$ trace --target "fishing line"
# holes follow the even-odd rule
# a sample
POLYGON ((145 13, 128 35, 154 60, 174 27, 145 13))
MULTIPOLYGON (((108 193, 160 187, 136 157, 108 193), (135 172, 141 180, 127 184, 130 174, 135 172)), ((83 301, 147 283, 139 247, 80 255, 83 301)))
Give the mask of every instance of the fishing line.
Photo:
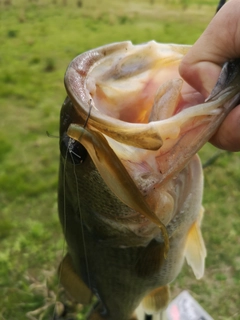
POLYGON ((83 126, 84 130, 86 128, 88 121, 90 117, 91 111, 93 106, 92 103, 92 99, 89 99, 89 103, 88 101, 89 107, 89 111, 87 117, 83 126))
MULTIPOLYGON (((86 242, 84 237, 83 220, 81 212, 81 206, 79 194, 79 189, 77 175, 76 170, 76 166, 74 163, 73 168, 75 169, 73 169, 76 185, 77 199, 79 214, 81 228, 84 253, 85 260, 87 273, 88 283, 89 288, 91 288, 90 274, 89 270, 89 266, 87 257, 86 242)), ((70 154, 72 157, 71 153, 70 154)))
POLYGON ((49 131, 46 131, 46 133, 47 137, 51 138, 55 138, 59 139, 59 136, 56 136, 49 133, 49 131))
POLYGON ((202 168, 205 169, 212 165, 216 164, 215 163, 218 159, 219 158, 223 155, 227 153, 231 153, 226 151, 220 150, 218 151, 209 158, 202 164, 202 168))
MULTIPOLYGON (((73 173, 75 181, 76 186, 77 198, 77 204, 79 213, 79 217, 81 226, 82 238, 86 267, 88 286, 91 287, 91 284, 89 268, 89 264, 87 256, 87 251, 85 237, 84 238, 83 218, 81 209, 81 205, 79 195, 79 191, 78 179, 76 170, 76 166, 73 155, 81 160, 81 156, 73 151, 73 147, 72 147, 74 138, 69 138, 66 150, 65 155, 63 155, 63 176, 62 180, 63 186, 63 223, 62 221, 63 227, 63 233, 65 236, 67 229, 67 218, 66 195, 66 170, 68 158, 68 155, 70 155, 73 165, 73 173)), ((86 128, 91 113, 92 107, 92 98, 89 101, 89 111, 86 119, 82 128, 86 128)), ((59 269, 58 289, 60 288, 63 263, 61 263, 59 269)), ((64 257, 64 253, 66 250, 66 242, 64 240, 62 250, 62 258, 64 257)), ((52 135, 47 131, 46 132, 47 136, 53 138, 59 138, 59 137, 52 135)), ((53 318, 56 313, 56 302, 53 312, 53 318)))
MULTIPOLYGON (((65 157, 64 158, 63 169, 64 173, 63 174, 63 200, 64 214, 63 216, 64 220, 63 225, 64 231, 64 236, 66 232, 67 219, 66 218, 66 173, 65 175, 66 169, 67 159, 67 155, 69 151, 70 146, 70 142, 69 140, 68 145, 66 151, 65 157)), ((63 242, 66 243, 66 242, 67 241, 63 242)))
MULTIPOLYGON (((72 152, 70 152, 70 155, 72 159, 73 165, 73 169, 75 180, 76 185, 77 199, 79 214, 80 221, 81 227, 82 237, 84 252, 85 261, 86 265, 87 276, 88 284, 89 288, 91 288, 90 274, 89 269, 89 265, 87 257, 86 242, 84 236, 83 222, 83 218, 81 212, 81 206, 79 194, 79 188, 77 175, 75 167, 74 160, 72 157, 72 152)), ((89 120, 92 108, 92 99, 90 99, 89 102, 89 111, 87 117, 83 126, 84 130, 86 128, 88 121, 89 120)), ((68 148, 69 150, 70 143, 68 144, 68 148)), ((79 158, 81 159, 80 155, 79 158)), ((75 152, 74 154, 76 155, 75 152)))

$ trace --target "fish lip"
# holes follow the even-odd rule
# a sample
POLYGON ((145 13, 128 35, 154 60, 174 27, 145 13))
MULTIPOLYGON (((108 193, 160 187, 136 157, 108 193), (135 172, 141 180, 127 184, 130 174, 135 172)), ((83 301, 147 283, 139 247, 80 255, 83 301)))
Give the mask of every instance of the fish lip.
MULTIPOLYGON (((155 127, 150 123, 146 124, 140 123, 128 123, 125 121, 115 118, 113 123, 113 118, 105 114, 103 115, 98 110, 94 103, 90 93, 87 88, 87 78, 94 68, 99 65, 101 59, 105 58, 107 54, 112 53, 117 51, 126 52, 133 48, 138 48, 143 45, 134 45, 129 41, 112 44, 94 49, 80 55, 73 60, 68 67, 65 76, 64 81, 67 93, 75 106, 77 111, 85 121, 88 119, 88 127, 92 130, 99 130, 103 133, 112 137, 120 142, 146 149, 155 150, 159 149, 162 145, 162 140, 155 127), (119 129, 124 131, 124 135, 119 135, 119 129), (149 141, 145 143, 144 135, 148 137, 149 141), (91 113, 89 117, 89 110, 91 110, 91 113)), ((175 63, 180 61, 183 51, 187 51, 190 46, 157 44, 155 41, 151 41, 144 45, 152 47, 163 47, 165 51, 172 53, 173 57, 171 57, 170 61, 175 63)))
MULTIPOLYGON (((90 105, 92 102, 92 98, 89 92, 86 87, 86 79, 89 73, 98 63, 101 59, 105 57, 108 53, 116 51, 124 48, 127 50, 134 45, 129 41, 124 41, 126 42, 115 43, 105 46, 100 47, 86 52, 79 55, 72 60, 69 65, 67 69, 64 77, 64 81, 65 87, 69 97, 76 107, 76 111, 81 115, 82 119, 86 120, 87 118, 90 105)), ((109 116, 104 116, 107 118, 109 116)))

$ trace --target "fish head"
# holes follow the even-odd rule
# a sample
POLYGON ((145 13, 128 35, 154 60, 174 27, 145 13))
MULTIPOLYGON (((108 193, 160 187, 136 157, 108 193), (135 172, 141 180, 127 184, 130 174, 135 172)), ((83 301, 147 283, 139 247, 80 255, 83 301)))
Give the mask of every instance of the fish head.
POLYGON ((238 60, 228 63, 223 69, 216 86, 207 100, 179 76, 178 69, 181 60, 188 50, 190 46, 170 44, 160 44, 152 41, 141 45, 134 45, 130 42, 115 43, 98 48, 82 54, 77 57, 70 63, 65 76, 65 85, 69 98, 75 109, 76 117, 69 126, 67 132, 68 136, 80 142, 86 149, 106 184, 121 201, 138 212, 144 215, 164 231, 162 221, 166 225, 172 218, 177 207, 176 200, 193 185, 188 182, 188 173, 185 169, 193 157, 215 132, 226 116, 239 100, 240 74, 240 64, 238 60), (183 187, 176 188, 177 183, 183 187))

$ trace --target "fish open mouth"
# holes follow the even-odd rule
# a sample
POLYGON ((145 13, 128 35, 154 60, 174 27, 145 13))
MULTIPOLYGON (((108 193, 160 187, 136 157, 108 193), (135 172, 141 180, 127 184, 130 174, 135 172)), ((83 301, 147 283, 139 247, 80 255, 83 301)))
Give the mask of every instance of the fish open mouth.
POLYGON ((166 230, 156 215, 152 210, 151 199, 146 202, 147 194, 155 188, 160 188, 166 184, 183 170, 195 154, 214 133, 227 114, 236 104, 239 99, 240 61, 231 62, 235 67, 227 65, 223 69, 217 84, 206 102, 200 94, 181 79, 178 73, 178 65, 190 46, 167 44, 160 44, 152 41, 147 43, 135 46, 130 42, 110 44, 82 54, 74 59, 70 64, 65 75, 65 87, 79 117, 84 120, 81 124, 77 121, 69 126, 68 135, 82 144, 86 148, 104 181, 120 200, 141 214, 148 218, 163 230, 165 244, 168 240, 166 230))
MULTIPOLYGON (((178 73, 178 65, 190 46, 167 44, 160 44, 153 41, 147 43, 133 46, 131 42, 124 42, 107 45, 85 53, 74 59, 68 67, 65 78, 66 89, 78 113, 87 123, 87 128, 94 131, 98 131, 105 135, 109 143, 121 160, 130 160, 134 162, 143 163, 146 159, 146 149, 148 158, 151 149, 156 160, 155 165, 162 176, 160 183, 180 171, 192 157, 213 134, 234 103, 226 103, 234 97, 239 90, 239 84, 233 83, 219 83, 206 103, 203 97, 181 79, 178 73)), ((80 134, 73 129, 68 133, 74 138, 80 134)))

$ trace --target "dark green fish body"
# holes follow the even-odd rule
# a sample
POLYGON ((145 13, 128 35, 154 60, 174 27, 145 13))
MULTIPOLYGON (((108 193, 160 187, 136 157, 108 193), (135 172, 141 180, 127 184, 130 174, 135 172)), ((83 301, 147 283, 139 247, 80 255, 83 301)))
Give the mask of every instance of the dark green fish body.
MULTIPOLYGON (((161 265, 157 266, 158 271, 149 274, 148 265, 156 264, 151 245, 149 247, 149 253, 147 261, 143 260, 142 255, 146 256, 145 248, 151 240, 151 235, 144 233, 144 226, 145 219, 121 202, 108 188, 90 158, 85 159, 82 163, 77 165, 66 160, 62 157, 60 161, 59 194, 59 213, 68 246, 68 251, 71 257, 76 271, 96 296, 104 302, 102 307, 110 317, 106 319, 124 320, 129 318, 145 296, 155 289, 169 284, 178 274, 182 266, 184 258, 183 252, 189 229, 196 219, 194 215, 191 220, 185 213, 186 217, 180 217, 185 221, 180 227, 178 221, 172 221, 167 228, 169 234, 173 234, 170 238, 170 247, 175 249, 170 251, 165 261, 162 250, 156 252, 161 256, 161 265), (133 226, 132 230, 137 230, 136 234, 128 228, 129 223, 133 226), (116 226, 117 222, 121 227, 116 226)), ((197 157, 194 161, 197 170, 201 170, 197 157)), ((201 206, 201 196, 197 206, 201 206)), ((185 215, 180 212, 176 212, 176 215, 185 215)), ((163 248, 165 243, 161 242, 163 248)))
MULTIPOLYGON (((198 279, 203 276, 206 252, 200 229, 201 220, 203 215, 202 202, 203 179, 201 163, 196 153, 214 132, 231 108, 236 105, 238 88, 232 86, 233 75, 224 80, 231 89, 229 94, 223 83, 218 84, 207 102, 201 104, 201 98, 196 94, 196 106, 183 108, 183 102, 187 105, 184 94, 179 98, 182 83, 163 84, 155 98, 146 102, 147 122, 144 107, 138 113, 131 109, 131 113, 136 113, 135 120, 131 122, 123 120, 130 115, 116 116, 114 108, 120 108, 122 103, 116 106, 117 97, 132 104, 131 95, 123 96, 122 82, 130 78, 137 79, 136 86, 139 86, 139 78, 154 66, 157 70, 161 68, 159 53, 163 47, 164 59, 163 67, 166 74, 165 65, 172 71, 172 65, 178 65, 182 55, 187 50, 185 46, 163 45, 151 43, 136 48, 128 43, 105 46, 82 55, 70 65, 66 75, 66 86, 69 96, 62 107, 60 123, 60 147, 61 151, 59 181, 59 216, 68 247, 68 257, 69 269, 62 263, 59 269, 59 275, 63 284, 76 300, 83 302, 91 298, 91 293, 97 297, 99 303, 91 313, 88 319, 128 320, 136 318, 134 311, 142 301, 146 313, 154 313, 167 306, 168 300, 168 292, 167 285, 174 280, 180 271, 185 258, 198 279), (104 107, 111 103, 116 118, 104 107), (71 72, 77 69, 78 78, 71 72), (68 280, 72 271, 74 280, 68 280), (166 100, 169 104, 169 109, 165 108, 166 100), (117 63, 113 68, 115 55, 117 63), (152 47, 155 50, 151 59, 152 47), (163 95, 170 92, 166 99, 163 95), (221 106, 228 104, 228 109, 221 106), (127 49, 129 57, 125 57, 127 49), (99 82, 93 83, 99 77, 99 82), (177 58, 172 60, 175 53, 177 58)), ((144 85, 137 94, 134 86, 133 91, 138 104, 138 96, 148 87, 144 85)), ((157 87, 155 83, 153 93, 157 87)))

